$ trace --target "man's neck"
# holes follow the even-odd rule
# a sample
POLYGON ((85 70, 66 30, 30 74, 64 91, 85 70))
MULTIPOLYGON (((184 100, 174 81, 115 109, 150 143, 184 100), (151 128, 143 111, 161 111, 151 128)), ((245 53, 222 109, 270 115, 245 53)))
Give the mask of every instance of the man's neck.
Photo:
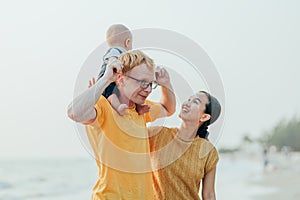
POLYGON ((134 105, 134 102, 129 99, 124 95, 120 92, 119 99, 119 100, 121 104, 125 104, 129 106, 130 107, 134 105))

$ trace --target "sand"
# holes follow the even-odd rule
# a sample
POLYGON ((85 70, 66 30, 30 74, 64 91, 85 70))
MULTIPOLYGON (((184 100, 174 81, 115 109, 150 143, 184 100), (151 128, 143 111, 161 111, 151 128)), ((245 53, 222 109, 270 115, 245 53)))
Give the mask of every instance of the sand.
POLYGON ((275 189, 271 192, 266 194, 254 196, 256 198, 254 199, 263 200, 299 200, 300 198, 300 153, 291 153, 289 157, 285 158, 280 158, 276 165, 269 167, 263 174, 261 180, 257 181, 251 181, 252 186, 254 184, 262 188, 270 188, 275 189))

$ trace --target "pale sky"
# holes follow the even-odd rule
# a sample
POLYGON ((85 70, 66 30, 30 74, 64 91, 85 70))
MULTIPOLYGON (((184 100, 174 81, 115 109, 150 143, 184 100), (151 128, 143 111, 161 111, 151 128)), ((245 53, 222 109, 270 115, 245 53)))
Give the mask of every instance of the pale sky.
POLYGON ((300 39, 300 3, 296 0, 281 1, 277 0, 253 0, 243 1, 239 0, 215 1, 160 1, 156 0, 146 1, 60 1, 56 0, 50 1, 0 1, 0 88, 1 93, 0 116, 0 157, 32 157, 89 156, 78 139, 74 124, 67 118, 66 109, 73 96, 74 87, 77 76, 83 63, 92 51, 105 41, 105 30, 113 23, 122 23, 132 29, 151 28, 162 28, 172 30, 184 35, 198 43, 206 52, 213 61, 223 81, 226 98, 225 124, 217 147, 238 145, 243 135, 247 133, 256 138, 284 118, 299 117, 300 109, 299 79, 300 65, 299 53, 300 39))

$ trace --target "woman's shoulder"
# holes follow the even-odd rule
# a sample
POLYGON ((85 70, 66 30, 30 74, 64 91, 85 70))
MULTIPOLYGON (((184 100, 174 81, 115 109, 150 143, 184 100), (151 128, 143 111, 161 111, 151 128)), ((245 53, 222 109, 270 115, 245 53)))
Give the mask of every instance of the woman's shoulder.
POLYGON ((177 133, 177 128, 173 128, 161 126, 150 126, 152 127, 148 127, 149 136, 152 137, 150 136, 160 135, 167 134, 171 134, 173 135, 177 133))
POLYGON ((200 149, 200 156, 203 157, 204 157, 211 153, 218 154, 218 152, 214 144, 207 140, 207 139, 202 138, 198 138, 194 141, 200 149))
POLYGON ((212 146, 214 147, 214 145, 211 141, 207 140, 209 139, 201 138, 197 136, 194 141, 194 142, 205 145, 212 146))

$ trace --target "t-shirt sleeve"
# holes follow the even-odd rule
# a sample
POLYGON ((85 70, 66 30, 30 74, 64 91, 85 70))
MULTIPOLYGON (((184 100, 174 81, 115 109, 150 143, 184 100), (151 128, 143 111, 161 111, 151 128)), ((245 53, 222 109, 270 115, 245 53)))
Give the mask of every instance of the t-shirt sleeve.
POLYGON ((98 156, 98 149, 99 145, 98 144, 100 140, 99 139, 101 136, 101 127, 104 122, 106 118, 106 114, 108 107, 105 105, 108 104, 108 103, 104 96, 101 96, 100 98, 94 107, 95 107, 97 114, 96 119, 91 123, 85 126, 86 133, 91 147, 97 160, 99 159, 98 156))
POLYGON ((145 104, 152 106, 150 107, 150 111, 149 112, 145 114, 146 118, 146 123, 149 122, 151 122, 161 117, 162 109, 162 105, 159 103, 157 103, 146 100, 145 104))
POLYGON ((100 128, 102 124, 106 117, 105 118, 105 114, 107 111, 107 104, 110 104, 106 101, 108 100, 102 95, 101 96, 95 106, 94 105, 97 114, 96 115, 96 119, 91 123, 86 126, 90 126, 96 128, 100 128))
POLYGON ((206 174, 210 171, 215 168, 219 160, 219 156, 217 151, 215 147, 213 145, 209 153, 208 154, 208 155, 205 166, 204 173, 206 174))

